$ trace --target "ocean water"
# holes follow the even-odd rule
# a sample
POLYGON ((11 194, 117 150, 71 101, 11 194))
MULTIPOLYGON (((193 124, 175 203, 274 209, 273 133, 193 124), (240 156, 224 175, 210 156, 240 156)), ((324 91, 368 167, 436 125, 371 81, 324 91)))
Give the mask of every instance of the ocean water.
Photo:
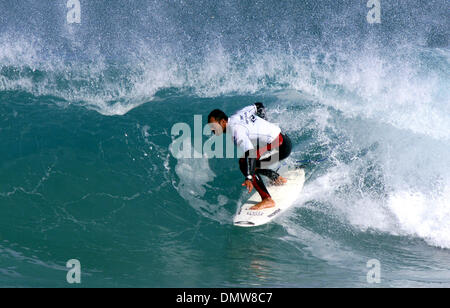
POLYGON ((80 1, 81 24, 67 22, 67 1, 0 0, 0 226, 0 287, 74 287, 66 281, 68 259, 78 259, 81 265, 81 287, 450 287, 450 67, 448 1, 381 1, 381 23, 369 24, 367 1, 268 1, 175 1, 80 1), (176 158, 170 149, 176 137, 170 131, 176 123, 186 123, 194 129, 194 114, 205 118, 211 109, 220 108, 230 113, 256 101, 265 102, 270 120, 279 124, 293 141, 293 153, 288 162, 313 161, 306 168, 307 180, 302 194, 293 208, 270 224, 250 229, 234 227, 231 222, 238 204, 247 197, 241 186, 242 179, 236 159, 176 158), (380 283, 368 284, 369 261, 375 259, 380 263, 380 283))

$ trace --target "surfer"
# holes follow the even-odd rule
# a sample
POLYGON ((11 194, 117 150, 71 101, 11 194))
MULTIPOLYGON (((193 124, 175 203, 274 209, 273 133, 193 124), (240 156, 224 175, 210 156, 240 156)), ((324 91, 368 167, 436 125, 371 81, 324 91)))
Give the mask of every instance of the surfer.
POLYGON ((242 150, 245 154, 239 161, 240 169, 245 177, 245 182, 241 185, 246 187, 249 193, 255 188, 263 200, 251 208, 253 210, 259 210, 274 207, 275 203, 260 176, 265 176, 269 178, 274 185, 281 185, 286 184, 287 180, 274 171, 263 167, 264 163, 271 164, 284 159, 290 155, 292 146, 288 136, 281 133, 281 129, 276 125, 267 121, 265 108, 262 103, 258 102, 250 106, 241 109, 229 118, 223 111, 216 109, 211 112, 208 117, 208 122, 213 133, 217 135, 229 132, 232 136, 234 141, 242 150))

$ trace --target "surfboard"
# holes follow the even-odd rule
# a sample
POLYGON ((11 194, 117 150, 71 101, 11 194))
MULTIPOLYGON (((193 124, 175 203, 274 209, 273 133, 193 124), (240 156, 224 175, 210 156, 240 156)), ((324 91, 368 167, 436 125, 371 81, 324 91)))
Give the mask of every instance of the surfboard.
POLYGON ((233 220, 233 225, 241 227, 253 227, 265 224, 271 221, 280 215, 293 205, 302 191, 305 180, 305 174, 304 169, 299 168, 292 170, 287 170, 283 172, 277 171, 288 180, 286 184, 280 186, 272 185, 266 185, 268 190, 276 204, 276 207, 260 210, 250 210, 250 208, 261 201, 261 198, 256 191, 245 203, 238 207, 238 210, 233 220))

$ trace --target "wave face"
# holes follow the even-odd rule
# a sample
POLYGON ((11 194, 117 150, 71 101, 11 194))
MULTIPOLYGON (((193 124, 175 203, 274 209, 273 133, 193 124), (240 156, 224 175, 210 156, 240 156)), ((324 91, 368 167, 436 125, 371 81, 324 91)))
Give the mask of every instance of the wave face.
MULTIPOLYGON (((367 286, 367 261, 378 259, 382 267, 381 286, 450 286, 450 140, 450 70, 448 1, 381 1, 381 24, 368 24, 366 1, 126 1, 81 1, 81 24, 68 24, 66 1, 0 1, 0 141, 0 286, 66 286, 66 261, 76 258, 82 263, 82 286, 218 287, 255 286, 367 286), (230 224, 237 207, 246 197, 240 187, 241 176, 235 159, 177 159, 172 153, 171 126, 182 121, 194 128, 194 113, 206 116, 211 109, 220 108, 229 113, 256 101, 266 102, 270 119, 290 135, 295 147, 290 161, 322 161, 307 166, 307 183, 294 209, 270 225, 248 230, 237 229, 230 224)), ((200 152, 193 144, 190 151, 200 152)))

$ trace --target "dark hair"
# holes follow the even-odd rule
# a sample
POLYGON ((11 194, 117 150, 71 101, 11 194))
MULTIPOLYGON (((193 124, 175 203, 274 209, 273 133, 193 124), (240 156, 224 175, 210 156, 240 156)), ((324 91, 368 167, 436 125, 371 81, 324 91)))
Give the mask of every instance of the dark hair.
POLYGON ((208 116, 208 123, 211 123, 211 118, 213 118, 218 122, 224 119, 227 121, 228 121, 228 116, 222 111, 218 109, 214 109, 216 110, 211 111, 209 115, 208 116))

